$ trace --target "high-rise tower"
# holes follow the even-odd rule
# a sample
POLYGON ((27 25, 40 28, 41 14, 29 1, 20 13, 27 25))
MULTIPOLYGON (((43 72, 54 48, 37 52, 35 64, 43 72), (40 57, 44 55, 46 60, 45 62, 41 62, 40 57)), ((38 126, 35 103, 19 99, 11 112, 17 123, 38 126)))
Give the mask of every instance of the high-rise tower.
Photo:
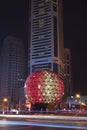
POLYGON ((29 64, 30 74, 38 70, 47 69, 51 70, 59 74, 62 79, 63 79, 64 75, 64 69, 63 58, 64 52, 63 33, 63 29, 62 12, 62 0, 31 0, 31 15, 29 21, 30 21, 29 25, 31 25, 30 30, 31 34, 30 34, 31 36, 29 44, 29 64))
POLYGON ((72 73, 71 60, 71 53, 69 48, 65 48, 64 51, 64 60, 65 58, 64 67, 65 68, 64 75, 64 80, 65 82, 64 81, 65 85, 65 95, 67 96, 71 96, 72 94, 72 73))
POLYGON ((26 77, 26 73, 27 69, 26 64, 26 60, 24 46, 21 40, 15 37, 11 36, 7 36, 4 40, 4 41, 1 54, 1 71, 0 76, 1 76, 0 93, 0 102, 1 104, 4 98, 8 98, 9 102, 9 104, 12 106, 10 107, 14 106, 13 107, 19 103, 19 101, 23 101, 24 95, 24 84, 26 77))

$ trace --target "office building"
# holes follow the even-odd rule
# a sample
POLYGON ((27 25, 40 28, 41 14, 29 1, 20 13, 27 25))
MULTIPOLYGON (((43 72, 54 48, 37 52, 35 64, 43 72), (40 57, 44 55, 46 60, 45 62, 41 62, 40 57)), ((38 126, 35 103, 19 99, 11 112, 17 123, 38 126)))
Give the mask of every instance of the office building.
POLYGON ((10 105, 10 107, 17 107, 15 106, 24 100, 24 84, 26 77, 27 67, 26 62, 27 64, 26 59, 25 51, 24 47, 25 48, 21 40, 15 37, 11 36, 7 36, 4 40, 4 41, 1 54, 1 71, 0 75, 1 79, 0 90, 0 101, 1 101, 0 103, 2 104, 4 98, 7 98, 10 105))
POLYGON ((71 61, 71 53, 69 48, 65 48, 64 51, 64 61, 65 59, 64 65, 64 69, 65 69, 64 73, 64 77, 65 89, 65 95, 67 96, 71 96, 72 94, 72 69, 71 64, 72 66, 71 61))
POLYGON ((63 28, 62 11, 62 0, 31 0, 30 3, 31 13, 29 19, 29 29, 30 33, 29 37, 30 39, 28 43, 29 44, 28 47, 28 66, 30 74, 38 70, 44 70, 46 69, 51 70, 57 73, 63 80, 64 78, 64 62, 63 64, 64 58, 64 50, 63 33, 63 28))

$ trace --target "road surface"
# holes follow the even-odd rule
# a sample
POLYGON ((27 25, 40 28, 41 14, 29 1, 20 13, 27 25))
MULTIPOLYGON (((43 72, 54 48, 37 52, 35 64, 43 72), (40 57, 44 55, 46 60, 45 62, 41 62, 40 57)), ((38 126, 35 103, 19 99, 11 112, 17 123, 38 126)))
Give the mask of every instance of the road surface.
POLYGON ((82 121, 66 120, 57 120, 53 121, 51 120, 47 121, 49 120, 37 119, 27 119, 11 118, 6 118, 4 117, 0 119, 0 130, 87 130, 87 121, 82 121))

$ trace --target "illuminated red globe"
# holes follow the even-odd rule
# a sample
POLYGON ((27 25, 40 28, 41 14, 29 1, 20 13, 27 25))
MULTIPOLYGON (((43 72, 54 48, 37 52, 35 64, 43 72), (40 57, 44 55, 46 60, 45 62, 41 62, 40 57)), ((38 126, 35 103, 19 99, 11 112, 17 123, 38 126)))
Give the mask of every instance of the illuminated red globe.
POLYGON ((39 70, 41 71, 37 71, 33 73, 33 74, 28 77, 25 83, 24 89, 26 98, 29 101, 27 102, 34 103, 56 103, 60 101, 64 94, 64 86, 63 82, 57 74, 51 71, 43 70, 39 70))

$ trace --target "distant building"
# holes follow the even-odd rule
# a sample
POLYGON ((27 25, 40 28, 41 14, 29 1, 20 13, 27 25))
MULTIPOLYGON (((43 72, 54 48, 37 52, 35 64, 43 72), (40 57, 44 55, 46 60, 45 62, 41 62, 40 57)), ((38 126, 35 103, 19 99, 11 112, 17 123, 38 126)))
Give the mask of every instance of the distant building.
MULTIPOLYGON (((0 89, 1 87, 1 45, 0 47, 0 89)), ((1 44, 1 43, 0 42, 0 44, 1 44)))
POLYGON ((67 104, 69 108, 74 108, 72 109, 79 108, 81 109, 86 108, 87 111, 87 96, 80 96, 79 98, 75 96, 69 96, 68 98, 67 96, 66 104, 67 104))
POLYGON ((71 61, 71 53, 69 48, 65 48, 64 51, 64 61, 65 59, 64 64, 64 71, 65 69, 64 73, 64 77, 65 89, 65 95, 67 96, 71 96, 72 94, 72 69, 71 64, 72 66, 71 61))
POLYGON ((38 70, 46 69, 51 70, 57 73, 63 80, 64 78, 64 47, 63 36, 63 32, 62 7, 62 0, 29 0, 30 4, 30 11, 31 13, 29 19, 29 29, 30 35, 29 33, 28 57, 28 62, 29 72, 30 74, 38 70))
POLYGON ((3 99, 4 98, 8 98, 9 102, 9 103, 11 106, 12 107, 16 107, 15 105, 24 100, 24 84, 26 77, 27 68, 26 61, 25 51, 24 46, 21 40, 20 40, 15 37, 11 36, 7 36, 4 40, 3 46, 2 49, 1 55, 0 70, 1 70, 0 75, 1 79, 0 90, 0 103, 2 103, 3 99))

